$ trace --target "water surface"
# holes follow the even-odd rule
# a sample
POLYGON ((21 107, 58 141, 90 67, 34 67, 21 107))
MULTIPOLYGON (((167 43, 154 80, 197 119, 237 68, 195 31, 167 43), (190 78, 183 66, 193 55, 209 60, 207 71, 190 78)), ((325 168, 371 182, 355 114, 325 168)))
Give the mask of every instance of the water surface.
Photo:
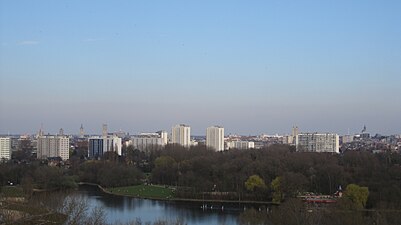
POLYGON ((102 207, 106 214, 106 219, 108 223, 113 223, 120 222, 124 223, 140 219, 143 223, 148 222, 154 222, 158 220, 176 221, 178 219, 188 224, 202 225, 219 224, 238 224, 238 219, 240 214, 243 210, 244 206, 233 204, 222 204, 207 205, 207 209, 202 209, 202 203, 194 203, 152 200, 129 197, 111 195, 103 192, 95 186, 81 185, 79 188, 74 194, 84 198, 88 203, 90 210, 95 207, 102 207))

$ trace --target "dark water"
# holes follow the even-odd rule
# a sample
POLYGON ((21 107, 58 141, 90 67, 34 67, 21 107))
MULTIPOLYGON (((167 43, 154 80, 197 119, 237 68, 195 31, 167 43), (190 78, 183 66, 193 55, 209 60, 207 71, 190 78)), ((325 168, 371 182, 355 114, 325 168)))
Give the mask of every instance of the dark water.
POLYGON ((81 196, 86 199, 89 205, 90 209, 96 207, 102 207, 106 214, 107 223, 113 223, 120 222, 124 223, 140 219, 144 225, 145 222, 153 222, 158 220, 175 221, 178 219, 188 224, 206 225, 213 224, 238 224, 239 214, 244 211, 244 206, 234 204, 214 205, 208 205, 206 209, 202 209, 202 203, 194 203, 172 202, 151 200, 120 196, 111 195, 104 193, 95 186, 82 185, 75 194, 81 196))

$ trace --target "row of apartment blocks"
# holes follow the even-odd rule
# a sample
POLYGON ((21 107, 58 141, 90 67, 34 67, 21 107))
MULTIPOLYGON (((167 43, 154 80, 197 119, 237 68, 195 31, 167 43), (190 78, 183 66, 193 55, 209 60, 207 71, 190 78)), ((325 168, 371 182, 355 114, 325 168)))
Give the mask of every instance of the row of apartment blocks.
MULTIPOLYGON (((250 141, 231 140, 225 139, 224 128, 221 126, 216 125, 206 128, 206 146, 217 151, 229 150, 234 148, 241 149, 247 149, 254 148, 254 143, 250 141)), ((190 139, 190 127, 187 125, 181 124, 173 127, 172 129, 171 144, 179 144, 185 147, 188 147, 192 145, 197 145, 197 142, 190 139)))
MULTIPOLYGON (((59 157, 63 160, 68 160, 69 158, 70 140, 68 136, 60 135, 41 135, 37 137, 36 147, 37 151, 36 150, 37 158, 42 159, 52 158, 55 157, 59 157)), ((0 137, 0 160, 11 160, 12 144, 12 137, 0 137)), ((21 139, 20 141, 25 141, 25 139, 21 139)))
POLYGON ((15 136, 11 137, 12 136, 6 136, 0 137, 0 161, 7 161, 11 159, 12 153, 13 151, 20 150, 32 150, 31 146, 32 144, 28 137, 24 135, 22 136, 17 137, 19 138, 15 138, 15 136))
MULTIPOLYGON (((225 136, 223 127, 219 126, 211 126, 206 129, 206 139, 204 136, 199 139, 191 139, 191 130, 190 126, 184 124, 180 124, 172 127, 170 136, 167 131, 161 131, 153 133, 141 133, 137 135, 130 136, 126 136, 124 132, 109 134, 107 131, 107 125, 103 125, 103 131, 101 136, 85 136, 83 130, 82 124, 78 138, 82 141, 87 143, 88 153, 88 158, 99 158, 106 152, 115 152, 119 155, 122 155, 122 145, 132 145, 134 149, 145 151, 160 149, 169 144, 178 144, 185 147, 195 146, 199 143, 204 143, 209 148, 219 151, 234 149, 249 149, 262 147, 267 145, 260 145, 260 140, 272 137, 282 139, 278 143, 288 144, 296 146, 297 151, 316 152, 328 152, 339 153, 339 135, 330 133, 299 133, 298 128, 294 126, 290 135, 282 136, 271 136, 265 135, 247 138, 243 136, 230 135, 225 136)), ((44 159, 51 157, 59 157, 63 160, 68 160, 70 151, 70 139, 72 136, 65 136, 61 128, 59 134, 55 135, 46 135, 40 130, 35 140, 37 158, 44 159)), ((12 139, 5 137, 0 137, 0 158, 7 160, 11 158, 11 153, 12 139)), ((26 139, 20 139, 22 145, 26 139)))
MULTIPOLYGON (((296 134, 295 143, 297 151, 316 152, 328 152, 339 153, 339 138, 337 134, 330 134, 306 133, 304 134, 296 134)), ((51 136, 47 135, 38 137, 38 146, 37 157, 42 159, 50 157, 60 157, 64 160, 69 159, 69 138, 62 135, 51 136)), ((207 127, 206 134, 206 146, 217 151, 221 151, 234 148, 239 149, 250 149, 255 147, 253 142, 236 140, 229 140, 225 141, 224 136, 224 128, 220 126, 207 127)), ((122 139, 114 135, 109 135, 104 131, 102 136, 94 136, 89 138, 88 145, 88 158, 99 158, 106 152, 115 152, 119 155, 122 155, 122 139)), ((132 136, 129 140, 124 143, 128 146, 131 145, 135 148, 143 151, 156 150, 162 148, 169 143, 167 131, 160 131, 155 133, 142 133, 139 135, 132 136)), ((182 124, 173 127, 172 130, 170 143, 174 144, 178 144, 184 147, 189 147, 197 144, 190 139, 190 127, 182 124)))
MULTIPOLYGON (((183 124, 172 126, 171 135, 169 138, 167 131, 160 131, 153 133, 142 133, 138 135, 133 135, 123 143, 127 146, 133 146, 134 149, 138 149, 142 151, 159 150, 169 143, 172 144, 178 144, 184 147, 196 146, 199 143, 191 139, 191 131, 190 126, 183 124)), ((221 151, 232 148, 245 149, 254 148, 254 143, 246 141, 229 141, 225 142, 224 128, 220 126, 211 126, 206 129, 206 146, 217 151, 221 151)), ((106 152, 113 151, 120 155, 121 155, 121 138, 114 136, 108 135, 105 126, 104 129, 103 136, 99 137, 89 137, 88 154, 88 158, 97 158, 102 156, 106 152)))
MULTIPOLYGON (((170 138, 165 130, 154 133, 143 133, 132 136, 123 143, 127 146, 131 145, 136 149, 143 151, 155 150, 163 148, 168 143, 181 145, 187 147, 197 145, 197 141, 191 140, 190 126, 181 124, 173 127, 170 138)), ((41 131, 37 137, 37 158, 41 159, 45 159, 53 157, 59 157, 63 160, 69 160, 70 137, 63 134, 62 129, 58 135, 44 135, 41 131)), ((294 143, 297 147, 297 151, 320 152, 339 152, 338 147, 338 135, 334 134, 322 134, 312 133, 310 134, 296 134, 294 143)), ((238 137, 224 137, 224 128, 220 126, 212 126, 207 128, 206 133, 206 146, 218 151, 233 149, 251 149, 256 147, 253 141, 242 140, 238 137)), ((111 135, 107 133, 107 127, 104 127, 102 136, 92 136, 87 138, 88 144, 88 158, 99 158, 106 152, 115 152, 120 156, 122 152, 123 139, 114 134, 111 135)), ((0 140, 0 158, 6 160, 11 159, 11 139, 3 136, 0 140)))

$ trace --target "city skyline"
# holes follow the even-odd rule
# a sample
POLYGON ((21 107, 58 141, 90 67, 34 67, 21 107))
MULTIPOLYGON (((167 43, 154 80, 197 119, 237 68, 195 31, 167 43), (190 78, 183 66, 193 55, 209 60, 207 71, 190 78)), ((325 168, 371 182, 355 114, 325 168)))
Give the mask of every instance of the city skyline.
POLYGON ((101 124, 108 123, 110 131, 123 130, 129 132, 156 131, 162 129, 169 131, 172 125, 179 123, 189 124, 193 135, 205 134, 207 126, 220 123, 227 132, 246 135, 291 133, 291 126, 297 125, 301 131, 312 132, 358 133, 366 123, 369 133, 388 135, 401 133, 401 94, 399 88, 401 81, 401 1, 342 1, 334 3, 317 1, 288 2, 282 1, 240 2, 222 1, 183 2, 179 1, 139 2, 123 1, 119 2, 45 1, 0 1, 0 133, 36 133, 42 122, 46 132, 55 133, 62 127, 68 134, 79 133, 79 126, 84 123, 85 133, 101 133, 101 124))
MULTIPOLYGON (((122 132, 127 134, 136 136, 147 135, 153 135, 161 132, 165 132, 170 135, 172 135, 172 131, 176 128, 180 126, 184 126, 189 128, 190 130, 194 130, 193 128, 190 124, 177 123, 169 128, 164 129, 160 128, 153 130, 146 129, 144 130, 138 130, 132 129, 128 130, 118 129, 108 129, 108 124, 102 123, 104 124, 99 125, 100 129, 92 129, 88 132, 82 123, 78 129, 71 131, 64 132, 65 128, 57 128, 54 130, 48 130, 42 124, 38 129, 31 132, 17 133, 0 133, 1 136, 18 135, 63 135, 67 135, 82 136, 82 134, 85 136, 106 136, 109 134, 116 134, 122 132), (63 134, 59 134, 62 130, 63 134)), ((341 133, 329 131, 321 130, 303 130, 295 125, 287 131, 282 133, 276 132, 271 132, 251 133, 247 134, 241 133, 234 131, 227 132, 224 136, 225 137, 232 135, 248 136, 269 135, 276 136, 274 135, 282 136, 286 136, 290 135, 295 136, 299 133, 300 134, 317 133, 334 133, 345 136, 348 135, 357 135, 365 133, 373 135, 379 134, 380 135, 401 135, 401 132, 388 134, 378 133, 369 129, 365 125, 360 129, 353 129, 353 131, 349 130, 345 133, 341 133), (296 129, 295 133, 294 135, 294 129, 296 129)), ((221 127, 224 131, 225 127, 224 126, 210 125, 201 130, 200 128, 196 129, 201 131, 198 133, 191 133, 189 137, 200 136, 207 136, 208 129, 212 127, 221 127)))

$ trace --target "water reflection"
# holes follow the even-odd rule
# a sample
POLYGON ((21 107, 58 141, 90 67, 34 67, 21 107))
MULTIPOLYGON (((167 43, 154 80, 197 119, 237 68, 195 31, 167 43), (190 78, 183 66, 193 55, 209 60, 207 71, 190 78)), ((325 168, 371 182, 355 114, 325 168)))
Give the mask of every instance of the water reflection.
POLYGON ((176 221, 178 218, 188 224, 206 225, 207 224, 238 224, 238 218, 242 208, 234 204, 230 205, 225 205, 222 210, 222 205, 215 204, 211 210, 209 205, 207 209, 202 209, 202 203, 169 202, 165 201, 158 201, 120 196, 109 195, 100 191, 97 187, 92 186, 82 185, 74 194, 82 197, 86 199, 89 205, 90 209, 96 207, 102 207, 107 214, 107 222, 110 223, 123 222, 123 223, 136 220, 138 217, 143 222, 154 222, 160 219, 170 221, 176 221))

